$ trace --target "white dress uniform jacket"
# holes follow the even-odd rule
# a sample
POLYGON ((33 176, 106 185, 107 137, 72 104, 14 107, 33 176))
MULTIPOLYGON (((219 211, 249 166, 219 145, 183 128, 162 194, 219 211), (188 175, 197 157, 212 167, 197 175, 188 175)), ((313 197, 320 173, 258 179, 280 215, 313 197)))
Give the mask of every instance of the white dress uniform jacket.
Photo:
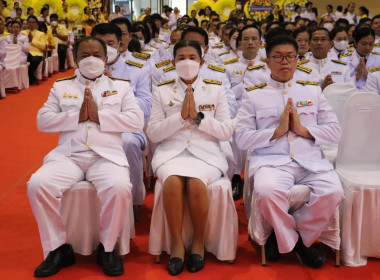
MULTIPOLYGON (((348 54, 341 57, 341 60, 347 62, 347 64, 351 72, 351 76, 354 81, 356 86, 359 91, 365 91, 367 77, 362 77, 358 80, 356 80, 356 75, 358 71, 358 66, 360 61, 360 57, 362 57, 357 53, 356 49, 352 54, 348 54)), ((369 70, 369 68, 376 67, 380 66, 380 53, 372 52, 366 57, 365 56, 366 62, 366 69, 369 70)))
POLYGON ((336 116, 331 107, 323 95, 317 82, 299 82, 294 78, 286 83, 279 83, 270 78, 267 85, 263 84, 249 88, 243 95, 243 101, 237 117, 238 119, 236 126, 236 140, 239 147, 244 150, 255 150, 255 156, 251 158, 252 169, 256 170, 262 166, 278 166, 286 164, 293 160, 309 171, 318 172, 333 170, 333 167, 323 156, 319 145, 329 144, 338 142, 341 130, 336 116), (288 98, 292 98, 296 107, 301 122, 309 131, 315 140, 306 139, 290 131, 278 139, 270 140, 280 122, 280 117, 286 105, 288 98))
POLYGON ((375 67, 377 68, 371 68, 367 77, 366 87, 366 91, 376 93, 380 95, 380 67, 375 67))
MULTIPOLYGON (((29 41, 28 37, 20 33, 17 36, 17 44, 21 46, 21 57, 20 57, 22 65, 27 64, 27 57, 29 50, 29 41)), ((13 44, 14 33, 9 35, 5 37, 6 44, 13 44)))
POLYGON ((120 166, 129 166, 122 147, 121 132, 136 132, 142 130, 144 123, 143 114, 136 101, 132 89, 126 81, 113 80, 103 75, 94 81, 87 80, 80 73, 70 79, 57 82, 54 84, 47 101, 39 111, 37 117, 37 126, 40 131, 50 133, 60 133, 58 145, 55 149, 50 152, 48 156, 55 154, 66 156, 71 156, 72 153, 86 151, 90 149, 102 157, 120 166), (98 106, 99 124, 88 121, 78 124, 80 108, 82 104, 86 87, 90 88, 94 99, 98 106))
POLYGON ((157 87, 154 96, 154 101, 152 110, 152 114, 148 123, 147 134, 152 142, 161 142, 155 152, 152 163, 153 170, 156 171, 158 167, 180 154, 186 150, 196 157, 221 170, 225 176, 228 168, 227 162, 220 148, 220 141, 226 141, 230 139, 233 133, 234 127, 230 119, 230 115, 224 89, 220 84, 206 83, 199 75, 197 79, 193 84, 194 98, 197 111, 204 113, 204 118, 198 126, 193 120, 183 120, 181 116, 182 105, 185 95, 186 86, 179 78, 170 83, 157 87))

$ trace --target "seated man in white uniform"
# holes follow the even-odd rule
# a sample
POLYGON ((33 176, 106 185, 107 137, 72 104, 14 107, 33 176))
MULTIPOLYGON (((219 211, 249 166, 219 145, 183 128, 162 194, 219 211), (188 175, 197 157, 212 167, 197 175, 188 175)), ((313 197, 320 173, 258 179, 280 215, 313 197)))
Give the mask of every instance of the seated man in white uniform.
POLYGON ((286 35, 278 35, 267 42, 266 50, 268 55, 267 64, 271 72, 268 82, 249 88, 244 92, 242 105, 237 115, 236 134, 236 140, 239 147, 244 150, 248 149, 255 150, 250 159, 249 177, 255 191, 257 207, 266 220, 273 226, 274 230, 265 245, 265 252, 268 260, 275 261, 279 259, 280 255, 295 250, 305 264, 314 268, 320 268, 325 261, 325 254, 312 244, 319 236, 338 205, 343 201, 343 191, 339 179, 332 166, 323 156, 320 148, 321 144, 336 143, 339 139, 341 130, 336 115, 321 92, 317 82, 297 80, 294 75, 297 65, 297 51, 298 45, 294 39, 286 35), (288 214, 290 190, 294 184, 305 184, 311 188, 310 200, 292 214, 288 214))
POLYGON ((86 180, 92 183, 96 189, 100 204, 100 243, 97 252, 97 262, 102 265, 105 274, 111 276, 121 275, 124 271, 123 262, 115 250, 115 245, 126 220, 125 216, 132 201, 128 162, 122 147, 122 132, 136 132, 142 129, 144 122, 143 113, 139 107, 128 82, 108 77, 103 74, 107 58, 106 46, 103 41, 93 37, 86 37, 75 45, 74 56, 79 68, 78 75, 57 81, 51 90, 48 99, 37 115, 37 124, 40 131, 51 133, 60 133, 58 146, 45 157, 44 164, 30 179, 27 192, 33 212, 38 224, 42 245, 46 258, 33 272, 36 277, 45 277, 56 273, 62 268, 74 264, 75 260, 72 246, 66 243, 65 226, 60 211, 61 200, 63 193, 78 182, 86 180))

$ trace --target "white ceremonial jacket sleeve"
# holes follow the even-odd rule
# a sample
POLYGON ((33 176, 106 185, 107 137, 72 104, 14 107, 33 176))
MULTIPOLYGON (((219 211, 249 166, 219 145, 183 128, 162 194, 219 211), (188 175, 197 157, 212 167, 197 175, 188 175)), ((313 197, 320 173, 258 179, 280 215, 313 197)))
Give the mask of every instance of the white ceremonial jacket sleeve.
POLYGON ((372 72, 374 73, 369 73, 367 77, 366 88, 367 91, 370 92, 378 94, 380 94, 380 72, 372 72))

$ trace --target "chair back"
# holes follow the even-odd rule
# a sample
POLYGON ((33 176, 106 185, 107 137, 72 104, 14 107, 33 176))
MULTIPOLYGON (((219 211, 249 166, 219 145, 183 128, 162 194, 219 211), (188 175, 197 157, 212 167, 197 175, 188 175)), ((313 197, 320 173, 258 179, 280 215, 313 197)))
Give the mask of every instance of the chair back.
POLYGON ((343 118, 343 111, 344 105, 347 99, 352 95, 356 93, 358 93, 358 91, 355 85, 348 84, 344 83, 334 83, 324 88, 323 92, 330 105, 337 116, 339 123, 342 124, 343 118))
POLYGON ((6 69, 15 69, 20 68, 21 60, 21 46, 17 44, 11 44, 5 46, 6 50, 6 55, 4 61, 6 69))
POLYGON ((342 135, 338 147, 338 152, 336 162, 336 168, 361 171, 380 171, 380 96, 374 93, 366 92, 360 92, 349 97, 344 106, 343 117, 344 121, 342 125, 342 135))
POLYGON ((54 37, 55 43, 55 47, 56 48, 52 49, 52 55, 55 55, 53 54, 57 55, 58 53, 58 38, 56 37, 54 37))

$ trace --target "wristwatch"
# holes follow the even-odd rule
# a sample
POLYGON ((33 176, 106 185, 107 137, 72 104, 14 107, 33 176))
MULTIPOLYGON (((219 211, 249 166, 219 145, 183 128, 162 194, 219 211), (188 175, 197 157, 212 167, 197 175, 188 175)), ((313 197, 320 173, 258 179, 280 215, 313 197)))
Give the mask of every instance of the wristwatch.
POLYGON ((204 114, 202 112, 198 112, 197 117, 193 119, 193 120, 199 125, 204 118, 204 114))

